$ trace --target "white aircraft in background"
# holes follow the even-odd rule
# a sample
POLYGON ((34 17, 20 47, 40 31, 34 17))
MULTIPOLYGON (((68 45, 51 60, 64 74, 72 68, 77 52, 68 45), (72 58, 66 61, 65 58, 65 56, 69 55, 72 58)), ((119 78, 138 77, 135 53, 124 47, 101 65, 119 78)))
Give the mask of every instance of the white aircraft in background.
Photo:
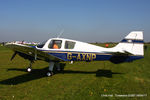
POLYGON ((50 63, 49 67, 49 71, 47 72, 47 76, 52 76, 53 74, 53 69, 55 64, 58 70, 60 70, 60 62, 71 61, 71 62, 76 61, 101 61, 108 60, 116 64, 124 62, 131 62, 131 61, 139 59, 144 58, 144 52, 143 48, 144 44, 143 37, 143 32, 141 31, 134 31, 128 34, 119 44, 114 47, 110 48, 106 48, 90 44, 74 40, 67 39, 61 38, 52 38, 43 43, 36 46, 27 46, 27 45, 7 43, 5 46, 13 50, 15 52, 14 53, 11 59, 12 60, 16 55, 17 54, 22 57, 29 60, 30 62, 30 64, 28 68, 27 69, 28 72, 30 72, 32 67, 32 63, 37 60, 43 60, 50 63))

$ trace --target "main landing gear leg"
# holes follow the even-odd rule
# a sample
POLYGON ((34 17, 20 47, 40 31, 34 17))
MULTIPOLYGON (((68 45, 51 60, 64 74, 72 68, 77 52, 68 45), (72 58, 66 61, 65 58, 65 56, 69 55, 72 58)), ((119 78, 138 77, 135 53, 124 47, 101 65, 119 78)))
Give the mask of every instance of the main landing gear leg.
POLYGON ((49 69, 49 73, 48 71, 47 76, 52 76, 53 74, 54 62, 50 62, 49 69))
POLYGON ((60 63, 58 62, 54 64, 56 65, 56 69, 59 73, 61 70, 60 63))
POLYGON ((33 61, 30 61, 29 67, 27 67, 27 72, 31 72, 32 68, 33 61))

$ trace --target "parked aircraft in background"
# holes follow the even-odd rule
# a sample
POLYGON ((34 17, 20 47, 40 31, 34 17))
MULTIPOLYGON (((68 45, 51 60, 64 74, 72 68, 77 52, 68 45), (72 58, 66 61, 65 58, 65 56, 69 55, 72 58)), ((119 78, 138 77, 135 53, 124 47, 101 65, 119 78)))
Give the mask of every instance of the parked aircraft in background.
POLYGON ((17 54, 24 58, 29 60, 30 62, 30 64, 28 68, 27 69, 28 72, 30 72, 32 68, 32 63, 37 60, 43 60, 50 63, 48 73, 47 71, 47 76, 52 76, 53 74, 54 65, 56 65, 57 69, 60 70, 60 62, 64 62, 69 61, 73 62, 74 61, 101 61, 108 60, 116 64, 124 62, 130 62, 134 60, 140 59, 144 57, 144 52, 143 47, 144 43, 143 38, 143 32, 141 31, 134 31, 128 34, 119 44, 114 47, 110 48, 106 48, 90 44, 74 40, 67 39, 61 38, 52 38, 36 46, 29 46, 21 44, 11 43, 7 43, 5 46, 13 50, 15 52, 14 53, 11 59, 12 60, 16 55, 17 54))
POLYGON ((33 45, 38 45, 40 43, 34 42, 29 42, 22 40, 24 41, 18 41, 8 42, 10 43, 14 44, 12 43, 16 44, 20 44, 33 45))

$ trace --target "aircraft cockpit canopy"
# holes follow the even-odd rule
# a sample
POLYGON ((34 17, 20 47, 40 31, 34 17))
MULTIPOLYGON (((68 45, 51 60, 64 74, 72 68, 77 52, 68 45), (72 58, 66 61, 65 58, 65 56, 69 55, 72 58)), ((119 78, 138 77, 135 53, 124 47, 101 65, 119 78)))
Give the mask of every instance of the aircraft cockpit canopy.
POLYGON ((64 46, 62 46, 62 40, 51 40, 50 44, 49 44, 48 48, 53 49, 62 49, 60 48, 64 47, 64 49, 73 49, 75 46, 75 42, 69 41, 65 40, 67 41, 64 41, 64 46))
POLYGON ((37 45, 37 48, 43 48, 45 45, 45 43, 47 47, 45 48, 52 49, 74 49, 75 47, 76 42, 75 41, 60 39, 51 39, 53 40, 48 41, 50 40, 42 42, 41 44, 37 45))

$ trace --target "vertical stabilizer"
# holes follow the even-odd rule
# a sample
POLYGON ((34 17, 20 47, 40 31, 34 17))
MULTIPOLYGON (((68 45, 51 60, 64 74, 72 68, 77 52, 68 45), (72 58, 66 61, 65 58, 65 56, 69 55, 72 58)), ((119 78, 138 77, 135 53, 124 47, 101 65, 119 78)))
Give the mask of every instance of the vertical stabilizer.
POLYGON ((134 55, 138 55, 143 56, 144 54, 144 50, 143 46, 144 46, 143 36, 143 32, 141 31, 134 31, 130 32, 115 48, 117 48, 130 53, 134 55))

